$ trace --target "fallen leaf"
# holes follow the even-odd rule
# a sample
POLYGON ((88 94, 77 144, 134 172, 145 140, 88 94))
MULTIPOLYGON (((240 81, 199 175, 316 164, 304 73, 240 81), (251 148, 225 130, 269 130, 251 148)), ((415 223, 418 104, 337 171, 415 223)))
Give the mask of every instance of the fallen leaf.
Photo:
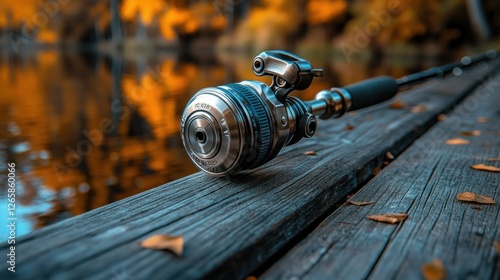
POLYGON ((395 158, 389 150, 386 154, 386 158, 390 160, 393 160, 395 158))
POLYGON ((183 248, 184 241, 182 236, 173 236, 165 235, 157 234, 159 235, 154 235, 148 238, 141 242, 141 247, 145 248, 157 250, 168 250, 172 252, 178 256, 182 256, 183 248))
POLYGON ((446 278, 446 271, 444 266, 441 260, 437 259, 436 259, 431 262, 427 263, 425 263, 421 268, 422 274, 424 279, 427 280, 441 280, 446 278))
POLYGON ((399 99, 396 99, 389 107, 392 109, 401 109, 407 107, 407 105, 399 99))
POLYGON ((476 194, 472 192, 466 192, 458 194, 457 193, 456 199, 457 197, 457 200, 465 202, 471 202, 483 204, 496 204, 496 202, 491 198, 487 196, 476 194))
POLYGON ((477 136, 481 135, 481 131, 477 130, 473 130, 471 131, 462 131, 457 133, 464 136, 477 136))
POLYGON ((314 156, 318 154, 314 151, 307 151, 302 154, 305 155, 314 156))
POLYGON ((443 121, 446 120, 447 116, 444 114, 440 114, 437 116, 437 120, 439 121, 443 121))
POLYGON ((460 138, 453 138, 446 141, 447 146, 448 145, 461 145, 470 144, 470 141, 460 138))
POLYGON ((353 126, 348 123, 346 123, 346 127, 345 125, 344 130, 345 130, 349 131, 354 129, 356 127, 353 126))
POLYGON ((487 158, 486 161, 494 161, 492 162, 496 161, 500 161, 500 158, 487 158))
POLYGON ((500 168, 493 166, 486 165, 482 164, 474 164, 476 165, 472 165, 471 168, 478 170, 493 172, 500 172, 500 168))
POLYGON ((375 202, 373 201, 350 201, 349 199, 348 203, 358 206, 364 206, 369 205, 375 202))
POLYGON ((418 113, 427 111, 427 106, 423 105, 419 105, 412 107, 411 110, 412 113, 418 113))
POLYGON ((480 117, 476 118, 476 121, 479 123, 485 123, 489 122, 489 118, 485 117, 480 117))
POLYGON ((399 223, 404 220, 408 218, 408 215, 405 213, 398 213, 394 214, 385 214, 371 215, 367 216, 367 219, 373 220, 375 221, 388 223, 395 224, 399 223))
POLYGON ((497 251, 497 253, 500 257, 500 242, 496 240, 494 240, 493 244, 497 251))
POLYGON ((381 171, 382 167, 380 166, 375 167, 372 171, 372 175, 374 176, 379 175, 377 174, 381 171))

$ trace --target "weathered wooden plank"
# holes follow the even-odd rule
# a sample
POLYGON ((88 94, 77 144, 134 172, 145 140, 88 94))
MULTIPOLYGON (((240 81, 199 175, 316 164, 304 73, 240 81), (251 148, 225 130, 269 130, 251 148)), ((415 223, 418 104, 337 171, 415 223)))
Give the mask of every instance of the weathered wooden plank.
MULTIPOLYGON (((447 111, 457 102, 463 99, 480 81, 479 77, 487 75, 500 65, 497 61, 488 68, 477 67, 461 76, 432 82, 400 96, 409 107, 399 110, 390 109, 387 104, 372 108, 340 120, 331 120, 320 123, 319 136, 285 149, 279 157, 261 168, 235 177, 218 179, 199 173, 176 181, 37 231, 18 240, 18 276, 25 278, 43 278, 66 279, 78 278, 107 279, 116 275, 143 278, 154 276, 159 279, 216 277, 242 278, 253 271, 319 218, 332 211, 336 203, 369 178, 374 170, 381 166, 387 151, 398 154, 434 123, 438 114, 447 111), (153 234, 183 235, 186 244, 183 256, 176 257, 166 252, 145 250, 138 243, 153 234), (425 104, 428 110, 411 114, 410 105, 425 104), (318 155, 313 157, 301 155, 306 150, 315 150, 318 155), (356 127, 352 130, 345 130, 346 122, 356 127)), ((0 278, 7 277, 5 263, 0 263, 0 278)), ((5 243, 0 250, 6 250, 5 243)))
POLYGON ((344 205, 327 218, 307 237, 268 270, 259 279, 293 278, 320 279, 421 279, 421 266, 437 258, 443 262, 449 279, 499 279, 500 272, 499 254, 493 245, 494 240, 500 241, 500 205, 475 205, 457 201, 456 194, 468 191, 493 197, 500 204, 500 173, 473 170, 470 166, 479 163, 500 166, 499 161, 486 159, 500 157, 500 75, 487 82, 450 114, 446 120, 436 125, 350 199, 356 201, 372 201, 376 203, 366 206, 344 205), (407 212, 410 217, 400 225, 384 224, 365 219, 368 214, 407 212), (458 137, 471 141, 469 145, 446 145, 445 141, 458 137), (458 132, 469 132, 474 130, 481 131, 479 136, 463 136, 458 132), (487 117, 490 122, 482 123, 477 121, 477 117, 487 117))

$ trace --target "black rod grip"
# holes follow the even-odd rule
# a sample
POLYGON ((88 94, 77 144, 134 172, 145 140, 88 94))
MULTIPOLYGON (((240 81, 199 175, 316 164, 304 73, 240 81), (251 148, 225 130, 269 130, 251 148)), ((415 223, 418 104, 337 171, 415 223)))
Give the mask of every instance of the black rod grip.
POLYGON ((395 79, 389 76, 380 76, 352 84, 344 87, 344 89, 348 91, 351 96, 351 100, 352 104, 349 111, 360 109, 374 105, 385 101, 393 97, 398 91, 398 85, 395 79))

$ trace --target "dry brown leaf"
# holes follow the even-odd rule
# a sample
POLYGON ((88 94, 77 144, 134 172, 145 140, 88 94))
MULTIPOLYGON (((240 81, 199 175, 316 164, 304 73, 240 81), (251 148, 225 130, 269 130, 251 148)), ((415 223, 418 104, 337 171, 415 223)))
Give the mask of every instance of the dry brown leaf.
POLYGON ((364 206, 369 205, 374 203, 374 201, 350 201, 349 199, 348 203, 358 206, 364 206))
POLYGON ((497 251, 497 253, 500 257, 500 242, 496 240, 494 240, 493 244, 497 251))
POLYGON ((439 121, 443 121, 446 120, 447 116, 444 114, 440 114, 437 116, 437 120, 439 121))
POLYGON ((425 105, 419 105, 412 107, 411 110, 412 113, 418 113, 427 111, 427 106, 425 105))
POLYGON ((482 164, 474 164, 476 165, 472 165, 471 168, 478 170, 493 172, 500 172, 500 168, 493 166, 486 165, 482 164))
POLYGON ((350 131, 354 129, 355 127, 351 125, 348 123, 346 123, 346 127, 345 125, 344 130, 350 131))
POLYGON ((477 130, 473 130, 471 131, 462 131, 457 133, 464 136, 477 136, 481 135, 481 131, 477 130))
POLYGON ((374 176, 378 175, 382 168, 381 166, 379 166, 375 167, 372 171, 372 175, 374 176))
POLYGON ((141 247, 145 248, 157 250, 167 250, 172 252, 178 256, 182 256, 183 248, 184 241, 182 236, 173 236, 165 235, 157 234, 159 235, 154 235, 148 238, 141 242, 141 247))
POLYGON ((394 214, 385 214, 371 215, 367 216, 367 219, 373 220, 375 221, 388 223, 395 224, 399 223, 404 220, 408 218, 408 214, 404 213, 398 213, 394 214))
POLYGON ((395 158, 389 150, 386 154, 386 158, 390 160, 393 160, 395 158))
POLYGON ((441 260, 437 259, 436 259, 431 262, 422 265, 421 269, 423 277, 426 280, 441 280, 446 278, 446 271, 444 266, 441 260))
POLYGON ((407 105, 399 99, 396 99, 389 107, 392 109, 401 109, 407 107, 407 105))
POLYGON ((458 201, 469 202, 484 204, 496 204, 496 202, 491 198, 487 196, 476 194, 472 192, 466 192, 458 194, 457 195, 456 197, 458 201))
POLYGON ((476 121, 479 123, 485 123, 489 122, 489 118, 485 117, 480 117, 476 118, 476 121))
POLYGON ((305 155, 314 156, 318 154, 314 151, 307 151, 302 154, 305 155))
POLYGON ((445 143, 448 145, 463 145, 470 144, 470 141, 460 138, 454 138, 447 140, 445 143))

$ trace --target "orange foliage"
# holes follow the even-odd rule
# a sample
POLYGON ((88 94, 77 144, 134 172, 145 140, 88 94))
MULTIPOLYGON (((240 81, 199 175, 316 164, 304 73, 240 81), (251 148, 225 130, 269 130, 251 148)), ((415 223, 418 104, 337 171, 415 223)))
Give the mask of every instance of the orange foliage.
POLYGON ((5 26, 7 23, 6 17, 7 13, 11 13, 12 24, 17 25, 25 21, 32 21, 38 11, 38 0, 25 0, 23 1, 8 1, 8 3, 0 3, 0 12, 1 10, 0 19, 0 26, 5 26))
POLYGON ((441 34, 448 20, 452 17, 454 12, 463 4, 463 0, 436 1, 432 0, 424 0, 420 1, 404 0, 399 1, 385 0, 374 1, 364 0, 357 0, 352 7, 351 12, 354 17, 347 25, 345 29, 345 36, 353 38, 356 34, 355 27, 361 30, 369 36, 371 41, 382 45, 387 44, 392 44, 396 42, 407 42, 416 37, 424 35, 429 36, 437 35, 441 34), (372 31, 366 31, 370 26, 372 31))
POLYGON ((190 9, 171 7, 162 15, 160 25, 161 32, 164 37, 171 40, 176 38, 177 32, 181 34, 192 34, 200 30, 222 31, 226 26, 226 18, 222 15, 216 12, 214 5, 207 3, 195 3, 190 9))
POLYGON ((149 25, 153 21, 154 17, 162 11, 165 7, 165 2, 161 0, 150 0, 146 1, 136 0, 124 0, 121 6, 120 11, 121 16, 124 20, 128 20, 133 21, 137 13, 139 12, 140 18, 145 25, 149 25))
POLYGON ((274 1, 268 0, 263 1, 264 6, 259 8, 253 8, 250 12, 249 17, 240 24, 236 31, 236 38, 233 43, 240 48, 253 48, 257 51, 268 48, 286 48, 286 41, 298 28, 300 24, 304 22, 304 14, 302 5, 303 1, 297 0, 289 0, 291 1, 280 0, 274 1))
POLYGON ((58 36, 54 30, 45 28, 39 31, 37 35, 37 40, 44 43, 53 43, 57 42, 58 38, 58 36))
POLYGON ((200 26, 205 29, 216 30, 214 31, 219 31, 223 30, 226 26, 226 19, 224 15, 218 13, 214 5, 210 3, 197 3, 192 5, 191 12, 194 19, 198 21, 200 26))
POLYGON ((198 29, 198 25, 195 21, 191 21, 192 16, 187 9, 173 7, 168 9, 166 13, 162 15, 160 23, 160 27, 162 35, 167 39, 171 40, 176 38, 176 29, 183 33, 190 33, 195 31, 198 29))
POLYGON ((312 25, 328 23, 328 22, 333 21, 337 18, 346 13, 348 4, 347 4, 346 0, 310 0, 307 5, 308 23, 312 25))

